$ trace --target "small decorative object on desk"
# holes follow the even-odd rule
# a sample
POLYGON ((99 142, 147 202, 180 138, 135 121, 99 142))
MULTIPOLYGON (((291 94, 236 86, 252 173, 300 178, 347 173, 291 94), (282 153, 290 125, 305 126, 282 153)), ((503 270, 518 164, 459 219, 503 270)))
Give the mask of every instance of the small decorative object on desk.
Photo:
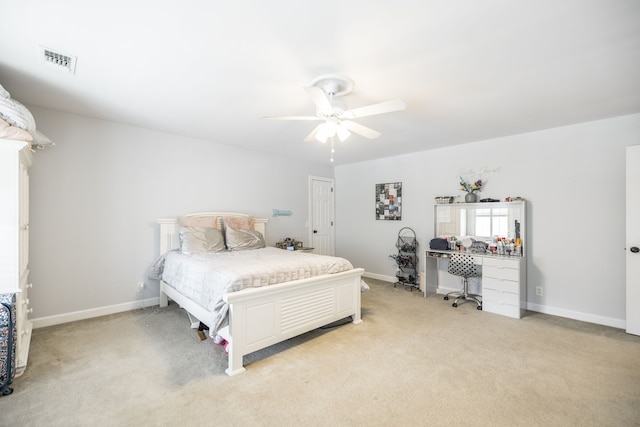
POLYGON ((468 184, 461 176, 460 179, 460 189, 467 192, 465 196, 465 203, 473 203, 477 202, 477 195, 474 193, 481 190, 483 184, 482 180, 478 180, 472 184, 468 184))
POLYGON ((274 244, 276 247, 281 249, 292 250, 290 251, 301 249, 303 246, 303 242, 290 238, 286 238, 274 244))
POLYGON ((488 245, 485 243, 481 241, 473 241, 470 247, 470 251, 476 253, 486 253, 486 252, 488 245))
POLYGON ((449 204, 453 203, 454 197, 456 196, 436 196, 435 199, 437 204, 449 204))

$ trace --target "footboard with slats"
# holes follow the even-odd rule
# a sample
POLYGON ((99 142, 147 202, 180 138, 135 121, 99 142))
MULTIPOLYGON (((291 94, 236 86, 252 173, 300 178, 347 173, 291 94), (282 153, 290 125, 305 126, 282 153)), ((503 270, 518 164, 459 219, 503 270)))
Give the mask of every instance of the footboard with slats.
POLYGON ((222 334, 231 344, 229 348, 229 366, 226 371, 230 376, 245 371, 242 358, 245 355, 347 317, 352 316, 352 323, 361 323, 361 293, 360 282, 364 269, 354 269, 346 272, 299 280, 266 287, 249 289, 227 294, 224 300, 230 304, 228 332, 223 330, 222 334))

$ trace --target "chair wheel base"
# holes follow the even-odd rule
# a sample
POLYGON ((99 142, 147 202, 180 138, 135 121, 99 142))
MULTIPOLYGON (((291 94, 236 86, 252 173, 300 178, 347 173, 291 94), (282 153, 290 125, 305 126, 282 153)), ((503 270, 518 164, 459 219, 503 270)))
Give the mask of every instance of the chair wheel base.
POLYGON ((479 305, 477 306, 477 310, 478 310, 482 311, 482 307, 483 306, 479 305))
POLYGON ((449 300, 449 298, 450 297, 446 296, 445 295, 444 300, 449 300))

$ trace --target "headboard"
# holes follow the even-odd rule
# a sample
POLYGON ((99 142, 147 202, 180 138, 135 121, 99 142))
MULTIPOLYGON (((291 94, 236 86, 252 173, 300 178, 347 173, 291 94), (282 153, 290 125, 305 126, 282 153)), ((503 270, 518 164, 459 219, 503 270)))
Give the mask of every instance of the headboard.
MULTIPOLYGON (((157 221, 160 226, 160 250, 159 254, 163 254, 169 251, 180 247, 179 232, 178 227, 177 218, 160 218, 157 221)), ((238 217, 250 217, 251 215, 239 213, 223 212, 206 212, 204 213, 196 213, 184 215, 184 217, 217 217, 216 228, 223 230, 223 218, 231 216, 238 217)), ((254 218, 254 229, 262 234, 266 238, 266 227, 267 219, 254 218)))

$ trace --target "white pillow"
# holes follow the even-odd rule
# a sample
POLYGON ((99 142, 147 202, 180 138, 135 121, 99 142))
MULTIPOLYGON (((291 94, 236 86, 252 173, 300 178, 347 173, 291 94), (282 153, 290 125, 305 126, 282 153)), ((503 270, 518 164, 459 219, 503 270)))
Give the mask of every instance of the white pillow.
POLYGON ((185 227, 179 226, 179 234, 181 245, 181 252, 185 254, 192 254, 218 252, 222 252, 226 251, 224 237, 221 231, 215 228, 203 227, 185 227))
POLYGON ((225 229, 225 235, 226 247, 231 251, 235 251, 264 248, 266 246, 263 235, 260 232, 252 230, 240 230, 227 226, 225 229))

